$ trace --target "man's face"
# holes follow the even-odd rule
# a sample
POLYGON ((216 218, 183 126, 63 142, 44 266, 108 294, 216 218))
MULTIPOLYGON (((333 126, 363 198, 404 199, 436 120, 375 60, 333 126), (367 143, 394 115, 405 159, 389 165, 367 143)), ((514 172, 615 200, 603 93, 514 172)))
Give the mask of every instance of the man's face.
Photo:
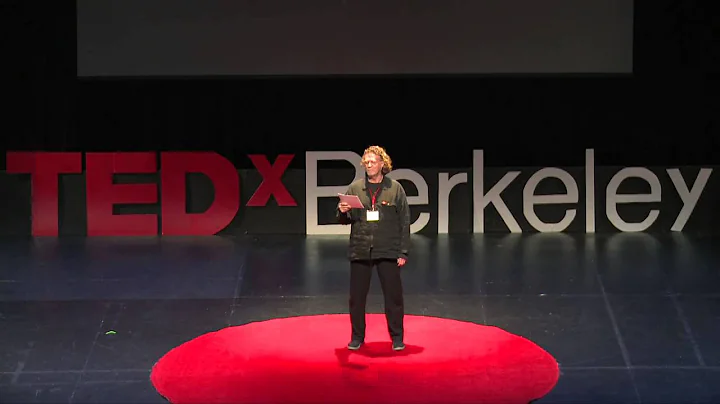
POLYGON ((369 153, 363 156, 362 163, 365 168, 366 172, 368 176, 373 177, 377 175, 381 171, 383 167, 383 162, 381 158, 375 154, 369 153))

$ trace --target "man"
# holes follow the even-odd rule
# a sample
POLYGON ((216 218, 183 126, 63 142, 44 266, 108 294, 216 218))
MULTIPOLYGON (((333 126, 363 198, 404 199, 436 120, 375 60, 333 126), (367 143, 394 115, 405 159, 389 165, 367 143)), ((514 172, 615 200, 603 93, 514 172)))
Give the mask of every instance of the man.
POLYGON ((409 254, 410 240, 410 217, 406 194, 400 183, 385 176, 392 170, 392 161, 384 149, 378 146, 371 146, 364 151, 362 163, 366 171, 365 178, 353 182, 345 193, 358 196, 364 206, 364 209, 352 208, 347 204, 340 201, 337 208, 337 218, 340 223, 351 225, 348 256, 351 264, 349 309, 352 329, 351 339, 347 349, 356 350, 364 343, 366 302, 371 280, 373 267, 376 267, 383 291, 386 317, 388 329, 394 350, 404 350, 404 302, 400 270, 406 263, 409 254))

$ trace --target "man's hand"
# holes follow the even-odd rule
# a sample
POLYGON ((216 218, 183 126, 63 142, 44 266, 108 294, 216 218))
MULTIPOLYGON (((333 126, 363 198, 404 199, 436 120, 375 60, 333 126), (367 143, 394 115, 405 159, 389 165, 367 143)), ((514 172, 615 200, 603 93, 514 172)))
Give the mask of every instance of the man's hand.
POLYGON ((404 258, 398 258, 397 261, 397 265, 400 267, 404 266, 406 262, 406 259, 404 258))
POLYGON ((344 202, 340 202, 338 206, 339 211, 342 213, 347 213, 351 208, 349 204, 344 202))

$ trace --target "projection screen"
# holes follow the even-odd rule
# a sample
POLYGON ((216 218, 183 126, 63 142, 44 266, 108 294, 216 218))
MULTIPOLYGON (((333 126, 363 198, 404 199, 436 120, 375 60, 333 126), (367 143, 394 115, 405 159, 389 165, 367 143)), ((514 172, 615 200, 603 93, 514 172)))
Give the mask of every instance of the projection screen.
POLYGON ((77 75, 81 77, 97 76, 315 75, 358 74, 415 74, 632 73, 633 0, 246 0, 77 0, 77 75))

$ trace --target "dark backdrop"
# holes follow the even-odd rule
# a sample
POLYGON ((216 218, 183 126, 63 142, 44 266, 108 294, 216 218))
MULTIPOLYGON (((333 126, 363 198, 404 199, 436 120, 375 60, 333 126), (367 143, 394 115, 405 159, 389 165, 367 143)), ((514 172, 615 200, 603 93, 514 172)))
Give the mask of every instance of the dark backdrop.
POLYGON ((487 166, 582 166, 585 147, 595 148, 597 165, 705 165, 718 163, 718 113, 720 106, 717 70, 719 57, 717 41, 718 1, 637 0, 635 4, 634 75, 615 76, 343 77, 230 78, 77 80, 76 73, 74 1, 63 0, 46 1, 3 1, 0 14, 3 46, 4 137, 0 144, 0 167, 4 167, 5 150, 217 150, 240 168, 250 167, 247 153, 297 153, 292 168, 303 168, 302 153, 306 150, 360 150, 370 143, 386 145, 399 165, 411 167, 470 167, 472 148, 485 148, 487 166))

